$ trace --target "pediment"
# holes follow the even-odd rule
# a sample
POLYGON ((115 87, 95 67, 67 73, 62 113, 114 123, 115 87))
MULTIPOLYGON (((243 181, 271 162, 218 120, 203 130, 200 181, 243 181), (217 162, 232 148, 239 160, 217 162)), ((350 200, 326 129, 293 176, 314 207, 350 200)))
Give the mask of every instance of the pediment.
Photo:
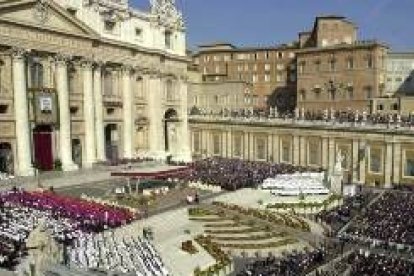
POLYGON ((52 1, 45 1, 45 6, 39 6, 40 1, 32 0, 0 0, 0 20, 26 25, 42 29, 46 29, 79 36, 87 36, 95 38, 98 37, 98 34, 63 8, 52 1))

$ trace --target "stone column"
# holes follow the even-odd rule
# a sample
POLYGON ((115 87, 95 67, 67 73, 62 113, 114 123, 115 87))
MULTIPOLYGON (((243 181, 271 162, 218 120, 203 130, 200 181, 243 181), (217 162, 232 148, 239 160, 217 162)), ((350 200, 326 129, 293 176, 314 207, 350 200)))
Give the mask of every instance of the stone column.
POLYGON ((131 74, 132 69, 128 66, 124 66, 122 69, 123 105, 123 157, 127 159, 132 159, 134 155, 133 150, 133 120, 134 116, 133 111, 133 101, 134 101, 132 93, 131 80, 131 74))
POLYGON ((335 163, 336 159, 335 142, 335 139, 332 137, 330 137, 328 141, 328 161, 329 159, 328 168, 328 172, 332 173, 334 170, 335 163))
POLYGON ((393 157, 393 183, 396 185, 400 184, 400 177, 402 168, 401 159, 401 143, 398 141, 394 143, 394 149, 393 147, 394 152, 393 157))
POLYGON ((57 55, 56 58, 56 86, 58 95, 59 105, 59 128, 60 150, 60 155, 62 166, 63 171, 73 171, 78 169, 78 166, 73 162, 72 155, 71 123, 71 120, 69 106, 69 98, 68 75, 68 71, 67 64, 69 57, 62 55, 57 55))
POLYGON ((385 155, 384 174, 384 187, 387 188, 391 188, 392 184, 392 180, 393 158, 393 146, 392 142, 388 141, 386 143, 385 151, 385 155))
POLYGON ((151 72, 151 73, 143 77, 145 88, 147 89, 148 101, 148 110, 150 123, 149 126, 150 155, 151 156, 156 159, 163 160, 165 159, 165 151, 163 147, 163 142, 164 132, 163 124, 162 95, 162 83, 160 75, 156 72, 151 72))
POLYGON ((255 141, 254 133, 249 133, 249 159, 247 160, 254 161, 256 160, 256 156, 255 141))
POLYGON ((17 175, 22 176, 31 176, 35 174, 32 166, 31 155, 32 150, 30 143, 30 128, 28 114, 28 108, 26 80, 25 63, 25 52, 21 49, 14 49, 12 55, 12 69, 13 79, 14 101, 15 123, 17 154, 17 175))
POLYGON ((243 153, 243 159, 245 160, 249 160, 249 134, 248 132, 244 132, 243 137, 243 149, 242 147, 243 153))
POLYGON ((365 185, 366 169, 366 161, 368 157, 366 156, 367 154, 367 142, 363 140, 361 140, 359 144, 360 144, 359 149, 362 150, 363 150, 363 157, 360 158, 359 163, 359 183, 363 185, 364 183, 365 185))
POLYGON ((94 107, 95 115, 95 125, 96 147, 96 157, 97 161, 106 161, 105 147, 104 126, 104 109, 103 105, 102 76, 102 71, 103 63, 97 63, 94 70, 93 77, 93 83, 94 97, 95 109, 94 107))
POLYGON ((267 161, 272 162, 274 162, 273 149, 273 137, 271 133, 268 133, 267 136, 267 161))
POLYGON ((358 139, 357 141, 356 139, 352 141, 352 182, 353 184, 358 183, 359 179, 358 170, 359 164, 358 166, 359 160, 359 146, 358 139))
POLYGON ((232 158, 233 154, 233 148, 232 141, 233 143, 232 137, 232 133, 231 131, 227 131, 227 158, 232 158))
POLYGON ((280 139, 278 135, 276 134, 274 134, 273 137, 273 161, 276 163, 280 163, 280 139))
POLYGON ((296 134, 294 134, 293 139, 293 158, 292 163, 295 165, 300 165, 300 137, 296 134))
POLYGON ((302 136, 300 138, 300 164, 303 166, 307 166, 307 156, 306 137, 302 136))
MULTIPOLYGON (((177 161, 181 161, 190 162, 192 158, 190 147, 189 137, 188 114, 188 107, 187 109, 188 101, 188 81, 187 76, 180 76, 179 79, 179 93, 178 91, 180 101, 180 105, 178 113, 180 117, 180 128, 178 132, 179 134, 179 143, 176 145, 179 146, 179 150, 176 154, 175 158, 177 161)), ((222 152, 225 154, 225 151, 222 152)))
POLYGON ((85 145, 86 156, 86 160, 84 162, 84 166, 87 168, 91 168, 96 161, 95 133, 95 123, 94 100, 93 89, 92 66, 92 62, 85 60, 82 62, 83 80, 83 89, 84 121, 85 145))
POLYGON ((328 138, 326 137, 322 137, 322 154, 321 158, 322 164, 322 168, 323 168, 329 172, 329 164, 328 166, 329 161, 328 142, 328 138))

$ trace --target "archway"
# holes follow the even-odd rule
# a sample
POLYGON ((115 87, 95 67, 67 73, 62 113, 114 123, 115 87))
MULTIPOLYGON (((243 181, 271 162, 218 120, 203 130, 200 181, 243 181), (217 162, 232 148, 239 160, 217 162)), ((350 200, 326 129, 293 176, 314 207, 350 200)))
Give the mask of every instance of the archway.
POLYGON ((49 125, 38 125, 34 128, 33 133, 34 155, 34 161, 35 165, 38 169, 47 171, 49 170, 53 170, 54 166, 53 162, 52 141, 52 127, 49 125))
POLYGON ((77 138, 76 139, 72 139, 72 160, 73 160, 75 164, 77 164, 79 168, 82 166, 82 147, 81 140, 77 138))
POLYGON ((105 147, 106 159, 112 162, 113 163, 117 161, 118 159, 118 136, 119 138, 118 131, 118 125, 116 124, 110 123, 112 124, 107 124, 104 131, 105 135, 105 147))
POLYGON ((165 151, 168 152, 172 151, 173 147, 174 147, 176 142, 178 115, 176 110, 172 108, 170 108, 165 112, 164 117, 164 133, 165 151))
POLYGON ((12 148, 10 143, 0 143, 0 172, 6 173, 13 174, 14 170, 13 169, 14 164, 13 163, 13 155, 12 148))

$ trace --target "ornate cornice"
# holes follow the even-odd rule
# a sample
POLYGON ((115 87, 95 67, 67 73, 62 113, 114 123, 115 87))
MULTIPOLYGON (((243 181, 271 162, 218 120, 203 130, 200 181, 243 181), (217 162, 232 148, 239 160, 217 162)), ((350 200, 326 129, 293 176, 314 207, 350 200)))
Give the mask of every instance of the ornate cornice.
POLYGON ((153 22, 169 29, 180 30, 185 30, 184 23, 182 14, 177 9, 175 4, 175 0, 150 0, 151 6, 151 13, 154 17, 153 22))

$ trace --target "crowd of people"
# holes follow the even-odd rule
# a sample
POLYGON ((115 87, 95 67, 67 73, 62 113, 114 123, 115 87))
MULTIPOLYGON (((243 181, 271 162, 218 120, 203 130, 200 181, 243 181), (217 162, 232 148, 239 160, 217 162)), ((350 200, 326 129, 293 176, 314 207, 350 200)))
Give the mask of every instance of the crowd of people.
POLYGON ((391 244, 396 244, 414 246, 414 219, 412 215, 414 208, 414 194, 406 192, 385 192, 380 198, 367 207, 346 230, 346 236, 355 239, 362 241, 373 242, 380 245, 383 243, 391 244))
POLYGON ((226 190, 235 190, 248 187, 256 187, 263 183, 264 179, 274 177, 280 174, 289 174, 299 172, 308 171, 305 167, 301 167, 288 164, 277 164, 266 162, 248 161, 237 159, 218 158, 210 158, 196 161, 191 164, 192 169, 185 179, 190 182, 199 182, 207 184, 220 186, 226 190))
POLYGON ((372 192, 366 191, 368 192, 359 193, 353 196, 344 198, 343 204, 329 210, 323 210, 316 215, 316 219, 322 221, 331 227, 331 229, 334 233, 338 231, 344 226, 373 199, 376 194, 372 192))
POLYGON ((85 269, 102 269, 106 271, 118 272, 128 274, 132 273, 138 276, 166 276, 170 274, 152 244, 146 239, 130 237, 121 239, 116 237, 113 231, 95 234, 86 234, 82 233, 80 237, 76 240, 74 246, 69 253, 70 257, 69 263, 85 269))
POLYGON ((348 259, 348 262, 351 267, 350 275, 367 276, 403 276, 414 275, 414 261, 409 261, 399 257, 388 255, 372 254, 368 252, 357 252, 350 255, 348 259))
POLYGON ((257 109, 247 109, 231 110, 225 109, 215 112, 201 109, 193 108, 190 113, 190 115, 204 116, 214 116, 237 119, 237 118, 252 119, 290 119, 310 121, 334 121, 338 123, 360 123, 372 125, 390 125, 410 127, 414 126, 414 114, 405 115, 401 115, 397 113, 382 113, 384 112, 369 113, 366 111, 340 110, 329 109, 321 110, 316 112, 306 111, 302 109, 297 109, 291 112, 279 113, 276 108, 270 108, 266 111, 257 109))
POLYGON ((324 262, 325 258, 324 251, 321 249, 314 249, 314 250, 302 252, 296 252, 289 254, 283 258, 269 257, 261 260, 257 260, 251 263, 247 264, 243 270, 236 275, 240 276, 282 275, 293 275, 297 276, 302 275, 306 275, 310 270, 324 262))
POLYGON ((54 239, 60 244, 65 246, 69 246, 81 236, 85 233, 97 233, 107 229, 117 227, 130 222, 134 219, 134 215, 129 211, 79 199, 61 196, 49 191, 30 192, 14 188, 16 189, 8 191, 0 192, 0 267, 11 269, 17 265, 28 253, 26 243, 31 232, 41 225, 45 227, 54 239))

